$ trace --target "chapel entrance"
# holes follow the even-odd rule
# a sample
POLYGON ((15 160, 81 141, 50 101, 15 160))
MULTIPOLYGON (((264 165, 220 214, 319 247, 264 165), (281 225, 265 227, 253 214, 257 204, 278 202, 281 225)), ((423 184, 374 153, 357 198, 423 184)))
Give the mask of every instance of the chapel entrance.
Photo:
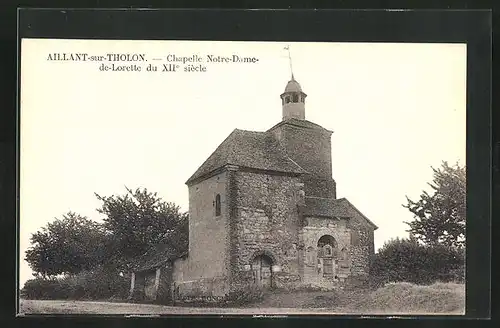
POLYGON ((256 285, 260 287, 268 288, 272 287, 272 259, 265 255, 261 255, 254 258, 252 262, 253 282, 256 285))

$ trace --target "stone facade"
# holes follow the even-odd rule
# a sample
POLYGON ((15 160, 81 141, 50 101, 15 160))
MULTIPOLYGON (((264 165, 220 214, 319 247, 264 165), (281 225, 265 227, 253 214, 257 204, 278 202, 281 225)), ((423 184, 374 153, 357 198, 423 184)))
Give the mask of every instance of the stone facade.
POLYGON ((310 285, 315 285, 324 287, 333 286, 336 279, 342 281, 350 275, 350 266, 351 268, 350 256, 345 258, 340 258, 339 254, 334 254, 332 263, 333 267, 333 272, 331 277, 323 277, 323 272, 318 272, 318 242, 322 236, 332 236, 336 242, 334 252, 338 253, 343 249, 348 250, 351 248, 350 237, 350 231, 347 227, 346 220, 341 220, 310 217, 306 219, 306 224, 303 229, 301 234, 301 238, 303 242, 305 251, 303 255, 304 266, 303 270, 304 283, 310 285))
POLYGON ((297 200, 300 196, 300 191, 303 185, 298 177, 293 177, 273 174, 238 171, 235 176, 236 184, 236 214, 233 219, 235 224, 233 244, 235 260, 235 272, 245 277, 245 273, 251 270, 252 260, 259 255, 267 255, 272 261, 272 268, 274 275, 273 285, 277 287, 281 286, 287 282, 300 280, 297 250, 299 241, 298 234, 300 223, 300 218, 297 211, 297 200))
POLYGON ((350 254, 352 261, 351 274, 360 278, 366 278, 369 274, 370 267, 373 260, 375 251, 374 248, 374 227, 371 223, 366 221, 358 210, 353 207, 350 210, 351 217, 347 222, 347 226, 351 233, 351 245, 350 254))
POLYGON ((189 250, 187 259, 178 260, 174 264, 174 274, 176 285, 181 293, 192 294, 189 290, 194 289, 196 294, 222 295, 227 292, 230 265, 228 265, 229 257, 229 208, 228 189, 229 185, 228 172, 223 171, 189 187, 190 220, 189 225, 189 250), (220 213, 216 213, 216 198, 219 198, 220 213))
POLYGON ((227 265, 226 261, 227 251, 227 244, 221 241, 227 240, 228 230, 227 232, 228 217, 226 209, 227 205, 227 195, 226 172, 222 172, 207 179, 189 188, 190 219, 189 226, 189 240, 194 242, 189 243, 189 255, 185 272, 185 279, 190 280, 201 278, 207 278, 227 276, 227 265), (215 199, 218 194, 220 197, 220 204, 221 210, 218 216, 215 211, 215 199), (211 234, 206 234, 208 230, 211 234))
POLYGON ((303 181, 305 184, 305 191, 307 195, 319 197, 336 198, 336 186, 332 176, 331 147, 331 139, 332 131, 325 129, 320 126, 310 122, 301 120, 290 120, 288 121, 282 121, 269 130, 285 149, 286 152, 294 162, 307 171, 303 176, 303 181))

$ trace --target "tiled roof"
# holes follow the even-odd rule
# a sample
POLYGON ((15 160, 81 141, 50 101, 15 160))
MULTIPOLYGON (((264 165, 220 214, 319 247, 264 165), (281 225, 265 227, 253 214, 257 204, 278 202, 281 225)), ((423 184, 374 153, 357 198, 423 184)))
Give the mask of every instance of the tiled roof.
POLYGON ((349 211, 345 203, 340 199, 334 199, 314 197, 305 197, 305 206, 302 207, 302 214, 308 216, 338 217, 349 217, 349 211))
POLYGON ((317 216, 334 218, 335 217, 341 218, 342 217, 350 217, 353 210, 358 213, 368 222, 376 229, 379 228, 370 220, 351 204, 348 200, 344 198, 336 199, 322 198, 316 197, 305 197, 305 206, 300 206, 301 214, 305 216, 317 216))
POLYGON ((220 145, 188 180, 187 184, 211 172, 228 164, 249 168, 280 172, 289 173, 306 173, 306 171, 288 157, 277 141, 272 133, 266 132, 258 132, 235 129, 220 145))

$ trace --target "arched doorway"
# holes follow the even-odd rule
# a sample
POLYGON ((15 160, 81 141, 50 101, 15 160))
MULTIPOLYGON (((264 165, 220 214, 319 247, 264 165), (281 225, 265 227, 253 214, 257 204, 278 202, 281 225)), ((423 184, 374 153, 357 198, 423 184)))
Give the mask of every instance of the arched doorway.
POLYGON ((335 276, 335 260, 338 256, 337 243, 333 236, 329 235, 324 235, 318 240, 317 247, 318 255, 317 253, 318 263, 318 274, 320 274, 324 277, 331 278, 335 276))
POLYGON ((272 287, 272 267, 273 261, 269 256, 265 255, 258 255, 253 259, 252 263, 253 283, 260 287, 268 288, 272 287))

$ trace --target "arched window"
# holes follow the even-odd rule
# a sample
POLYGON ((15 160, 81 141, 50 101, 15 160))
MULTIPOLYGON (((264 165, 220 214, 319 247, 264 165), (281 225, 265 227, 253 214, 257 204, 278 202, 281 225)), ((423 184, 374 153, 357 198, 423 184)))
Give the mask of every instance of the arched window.
POLYGON ((293 94, 293 102, 296 103, 300 100, 297 99, 299 99, 297 94, 293 94))
POLYGON ((317 248, 318 246, 318 256, 323 257, 323 256, 332 257, 336 257, 337 255, 337 243, 335 239, 332 236, 328 235, 323 235, 318 241, 317 248))
POLYGON ((220 216, 221 214, 221 203, 220 194, 217 194, 215 198, 215 214, 216 216, 220 216))

